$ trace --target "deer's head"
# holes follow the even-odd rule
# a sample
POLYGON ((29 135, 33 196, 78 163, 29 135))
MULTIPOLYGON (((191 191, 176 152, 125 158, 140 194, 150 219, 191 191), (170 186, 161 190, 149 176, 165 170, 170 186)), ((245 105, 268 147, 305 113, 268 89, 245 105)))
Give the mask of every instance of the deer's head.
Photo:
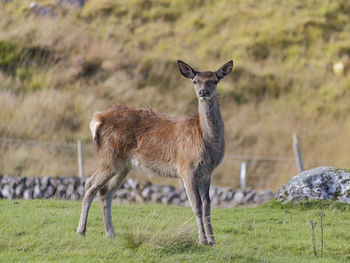
POLYGON ((221 67, 215 72, 207 71, 203 71, 199 72, 195 70, 190 66, 182 61, 178 60, 178 65, 180 72, 184 77, 192 79, 196 93, 197 97, 202 101, 208 101, 215 97, 217 93, 217 85, 219 81, 231 73, 233 66, 233 62, 232 60, 228 62, 221 67))

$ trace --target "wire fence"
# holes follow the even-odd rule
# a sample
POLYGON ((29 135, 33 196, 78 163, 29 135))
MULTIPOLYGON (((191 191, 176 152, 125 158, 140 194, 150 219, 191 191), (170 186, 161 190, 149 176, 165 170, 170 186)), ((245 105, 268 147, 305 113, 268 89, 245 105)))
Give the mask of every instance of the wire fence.
MULTIPOLYGON (((97 166, 97 160, 94 147, 91 142, 85 142, 81 144, 80 151, 77 143, 64 143, 49 141, 20 139, 16 138, 8 138, 0 137, 0 173, 14 175, 27 175, 42 176, 46 175, 57 176, 68 176, 91 175, 97 166)), ((293 155, 287 156, 278 155, 276 156, 244 154, 227 154, 222 163, 216 170, 213 179, 213 184, 220 186, 224 186, 237 188, 241 187, 242 177, 242 162, 245 163, 244 183, 250 188, 271 189, 275 189, 286 180, 299 172, 296 163, 297 156, 293 155)), ((345 160, 311 160, 307 158, 303 161, 308 164, 308 168, 327 165, 342 167, 347 164, 345 160)), ((172 180, 161 178, 163 179, 151 179, 155 182, 162 182, 174 184, 172 180)), ((131 176, 138 176, 138 171, 131 173, 131 176)))

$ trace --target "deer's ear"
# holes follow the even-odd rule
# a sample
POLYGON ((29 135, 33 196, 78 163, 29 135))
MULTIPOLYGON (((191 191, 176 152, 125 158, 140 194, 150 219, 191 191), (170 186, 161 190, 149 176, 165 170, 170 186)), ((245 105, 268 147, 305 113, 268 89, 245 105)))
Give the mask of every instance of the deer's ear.
POLYGON ((220 68, 220 69, 215 72, 217 77, 219 80, 225 77, 231 73, 232 71, 233 66, 233 62, 232 60, 228 62, 221 67, 220 68))
POLYGON ((178 60, 178 67, 180 71, 180 72, 184 77, 193 79, 198 72, 197 72, 193 69, 187 64, 183 62, 180 60, 178 60))

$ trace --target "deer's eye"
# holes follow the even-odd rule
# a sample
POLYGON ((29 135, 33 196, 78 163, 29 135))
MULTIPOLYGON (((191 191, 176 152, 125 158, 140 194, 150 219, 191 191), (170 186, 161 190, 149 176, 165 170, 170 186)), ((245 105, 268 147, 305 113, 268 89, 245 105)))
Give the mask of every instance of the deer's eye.
POLYGON ((194 81, 193 79, 193 84, 196 84, 197 82, 198 81, 194 81))

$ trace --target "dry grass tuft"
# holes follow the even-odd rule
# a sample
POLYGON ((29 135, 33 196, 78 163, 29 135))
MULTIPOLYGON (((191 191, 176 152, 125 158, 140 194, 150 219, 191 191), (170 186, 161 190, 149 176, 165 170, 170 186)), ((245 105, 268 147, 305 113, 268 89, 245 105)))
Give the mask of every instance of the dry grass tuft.
POLYGON ((180 253, 195 247, 197 246, 197 242, 196 229, 195 225, 189 223, 192 218, 186 221, 181 225, 169 228, 169 225, 173 225, 169 218, 165 218, 160 226, 156 227, 150 223, 149 224, 146 222, 152 222, 152 220, 146 220, 141 222, 134 223, 129 225, 126 232, 122 234, 122 237, 124 246, 130 249, 137 249, 142 246, 149 247, 169 253, 180 253))

